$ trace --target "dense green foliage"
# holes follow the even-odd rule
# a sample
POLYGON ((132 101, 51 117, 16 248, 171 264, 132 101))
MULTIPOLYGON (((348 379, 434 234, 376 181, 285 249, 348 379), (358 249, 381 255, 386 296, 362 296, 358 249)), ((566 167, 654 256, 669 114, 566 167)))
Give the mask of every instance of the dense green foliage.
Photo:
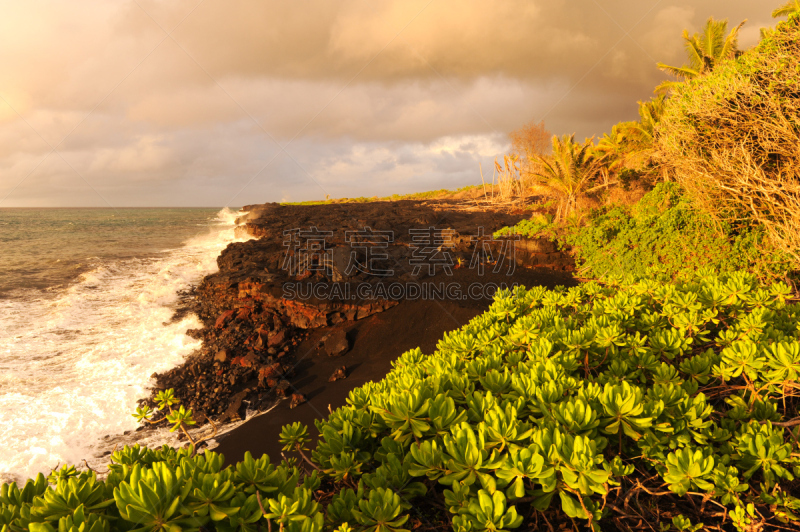
POLYGON ((3 531, 62 532, 107 532, 111 530, 169 531, 194 530, 213 525, 220 531, 256 531, 265 518, 259 501, 262 497, 266 515, 285 530, 310 532, 321 529, 323 521, 311 493, 320 483, 318 475, 306 476, 301 482, 299 469, 286 463, 273 466, 266 455, 256 461, 248 454, 243 462, 223 468, 223 456, 212 452, 193 457, 189 449, 177 450, 166 447, 154 450, 134 446, 113 452, 107 478, 101 482, 92 471, 80 472, 66 465, 46 478, 41 474, 21 489, 14 484, 3 485, 0 494, 0 522, 3 531))
MULTIPOLYGON (((630 494, 641 490, 672 500, 684 515, 673 516, 674 527, 685 527, 712 516, 721 505, 739 530, 746 530, 748 521, 797 522, 800 502, 792 493, 800 467, 796 438, 781 420, 797 415, 796 393, 800 371, 800 306, 787 303, 788 287, 779 284, 761 288, 751 276, 740 273, 719 277, 703 272, 681 284, 650 281, 618 286, 589 283, 570 289, 533 288, 501 293, 488 311, 442 339, 435 353, 426 357, 417 348, 401 356, 385 379, 351 391, 347 405, 317 423, 321 436, 311 456, 318 471, 306 477, 290 462, 274 467, 266 456, 222 469, 222 457, 211 452, 193 458, 188 450, 126 448, 113 454, 107 481, 65 467, 50 476, 51 487, 42 475, 21 489, 11 483, 0 490, 0 523, 3 531, 198 530, 201 525, 222 530, 256 530, 268 521, 286 531, 350 530, 401 531, 421 500, 450 514, 454 531, 508 530, 549 514, 551 519, 583 519, 595 527, 628 508, 630 494), (322 479, 337 492, 323 507, 314 497, 322 479)), ((309 430, 297 422, 281 431, 285 449, 306 453, 309 430)), ((653 509, 637 504, 636 516, 650 520, 653 509)))
POLYGON ((594 277, 628 275, 640 280, 651 275, 653 267, 668 272, 673 276, 692 272, 704 267, 711 267, 720 272, 750 271, 762 278, 782 278, 792 265, 786 256, 778 252, 771 252, 760 232, 745 229, 735 232, 729 225, 716 223, 710 216, 698 210, 675 183, 660 183, 638 203, 631 207, 617 205, 595 212, 587 225, 572 228, 562 240, 572 246, 582 274, 594 277))
MULTIPOLYGON (((366 488, 391 488, 409 504, 422 493, 441 500, 451 513, 455 530, 496 530, 518 526, 521 517, 556 506, 569 517, 599 522, 611 512, 612 491, 621 508, 619 485, 623 493, 637 485, 665 483, 675 495, 699 494, 735 511, 743 527, 749 503, 757 509, 776 504, 775 519, 794 520, 800 503, 786 488, 800 469, 789 431, 772 423, 797 412, 794 394, 800 369, 800 308, 785 303, 789 288, 780 284, 760 289, 753 278, 742 273, 720 278, 705 273, 683 284, 667 284, 651 281, 619 287, 589 283, 568 290, 524 289, 498 298, 489 311, 443 339, 431 357, 414 350, 402 356, 386 379, 350 392, 348 404, 317 424, 323 436, 312 456, 326 473, 340 479, 362 480, 366 488)), ((359 494, 345 490, 355 501, 359 494)))
POLYGON ((553 236, 549 231, 555 228, 552 222, 552 217, 537 213, 530 218, 522 220, 513 226, 504 227, 494 233, 494 238, 499 238, 509 236, 519 235, 526 238, 535 238, 547 235, 553 236))

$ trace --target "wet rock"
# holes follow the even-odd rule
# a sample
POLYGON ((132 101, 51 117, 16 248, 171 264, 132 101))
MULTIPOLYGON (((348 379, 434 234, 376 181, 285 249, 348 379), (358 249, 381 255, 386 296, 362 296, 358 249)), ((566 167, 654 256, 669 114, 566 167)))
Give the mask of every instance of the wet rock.
POLYGON ((333 374, 329 377, 328 382, 333 382, 339 380, 345 379, 347 377, 346 370, 346 366, 343 365, 339 368, 333 372, 333 374))
POLYGON ((342 329, 338 329, 331 332, 323 341, 322 350, 329 356, 340 356, 346 353, 350 347, 345 331, 342 329))
POLYGON ((248 392, 243 390, 232 397, 229 405, 219 420, 222 422, 233 421, 240 419, 239 412, 243 401, 248 392))

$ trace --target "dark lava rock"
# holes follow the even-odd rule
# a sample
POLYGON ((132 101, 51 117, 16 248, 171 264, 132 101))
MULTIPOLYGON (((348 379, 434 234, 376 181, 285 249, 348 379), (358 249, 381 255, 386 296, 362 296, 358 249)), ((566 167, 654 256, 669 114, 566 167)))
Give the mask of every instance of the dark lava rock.
MULTIPOLYGON (((204 325, 188 334, 202 342, 202 348, 189 356, 181 366, 154 376, 155 384, 144 403, 153 408, 157 391, 172 388, 178 401, 202 417, 223 421, 239 418, 245 403, 255 408, 299 391, 286 379, 294 379, 290 370, 306 354, 300 343, 313 329, 335 327, 319 345, 321 353, 336 357, 352 351, 354 338, 344 333, 354 321, 376 315, 398 304, 403 295, 358 296, 357 287, 367 284, 376 294, 393 283, 437 277, 436 281, 448 281, 440 267, 434 273, 423 267, 419 277, 411 275, 418 266, 414 261, 429 252, 444 253, 454 265, 457 258, 470 265, 472 256, 484 257, 484 241, 479 247, 475 235, 481 227, 485 236, 530 216, 530 212, 498 206, 479 206, 467 199, 328 204, 311 206, 268 204, 245 207, 235 234, 254 238, 229 244, 217 259, 219 271, 204 278, 197 287, 181 295, 181 308, 192 309, 204 325), (420 244, 419 230, 435 226, 441 230, 441 243, 420 244), (326 233, 324 253, 308 251, 318 238, 308 231, 313 227, 326 233), (292 232, 298 243, 287 247, 286 232, 292 232), (286 285, 293 285, 296 297, 286 296, 286 285), (295 267, 304 265, 309 268, 303 272, 295 267), (356 298, 336 294, 356 294, 356 298)), ((555 269, 571 268, 566 257, 551 245, 537 242, 520 243, 515 261, 555 269)), ((331 380, 346 377, 346 367, 331 374, 331 380)), ((491 256, 508 253, 492 248, 491 256)))
POLYGON ((233 396, 227 409, 220 418, 220 422, 233 421, 240 419, 239 411, 242 405, 242 403, 248 392, 244 390, 233 396))
POLYGON ((346 353, 350 347, 345 331, 342 329, 338 329, 331 332, 323 341, 323 351, 329 356, 340 356, 346 353))

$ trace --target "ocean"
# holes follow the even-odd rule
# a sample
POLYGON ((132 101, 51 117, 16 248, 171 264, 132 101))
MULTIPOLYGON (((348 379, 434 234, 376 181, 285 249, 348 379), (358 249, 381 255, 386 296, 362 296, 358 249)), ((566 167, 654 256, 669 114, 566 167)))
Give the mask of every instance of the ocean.
POLYGON ((198 317, 190 314, 176 320, 171 320, 180 301, 179 293, 197 284, 205 275, 217 271, 216 257, 233 240, 235 212, 229 209, 0 209, 0 449, 0 480, 28 478, 64 463, 79 464, 84 458, 92 462, 110 445, 108 437, 136 429, 138 424, 131 414, 136 409, 136 400, 147 396, 152 374, 176 366, 201 343, 185 335, 187 329, 201 327, 198 317))

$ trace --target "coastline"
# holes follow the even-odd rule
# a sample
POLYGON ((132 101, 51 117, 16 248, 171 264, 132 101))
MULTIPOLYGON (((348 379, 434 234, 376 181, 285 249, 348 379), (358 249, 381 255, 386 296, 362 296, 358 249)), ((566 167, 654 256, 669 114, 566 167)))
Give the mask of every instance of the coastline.
MULTIPOLYGON (((202 325, 194 313, 179 310, 190 296, 186 291, 217 269, 216 257, 234 238, 234 212, 217 209, 134 209, 119 214, 110 209, 46 209, 41 213, 0 211, 1 222, 8 223, 2 236, 23 244, 14 247, 0 259, 0 270, 7 278, 23 267, 29 275, 9 283, 0 282, 0 330, 0 351, 3 364, 0 399, 1 441, 7 452, 0 464, 0 477, 3 481, 33 478, 40 472, 48 473, 57 463, 81 464, 84 459, 103 467, 107 459, 96 460, 95 455, 113 449, 114 443, 104 444, 106 437, 136 430, 138 424, 130 415, 138 399, 149 393, 150 375, 178 365, 201 344, 184 333, 202 325)), ((153 440, 150 445, 161 445, 162 440, 153 440)))
POLYGON ((472 287, 519 285, 573 285, 571 259, 548 242, 518 241, 514 256, 499 242, 491 242, 493 232, 527 217, 506 207, 476 209, 470 200, 403 200, 352 204, 292 205, 269 204, 244 206, 237 220, 236 236, 254 239, 230 244, 218 257, 219 272, 206 276, 197 288, 190 305, 204 325, 187 333, 203 344, 179 366, 156 376, 152 395, 139 401, 154 407, 153 397, 160 389, 173 388, 182 403, 192 408, 201 427, 209 416, 220 428, 220 434, 206 443, 232 463, 248 451, 279 456, 277 434, 285 423, 301 421, 313 427, 313 420, 344 404, 348 391, 371 380, 381 380, 390 369, 392 361, 409 349, 420 348, 429 355, 445 332, 455 329, 487 309, 492 300, 489 293, 467 294, 472 287), (419 231, 436 227, 447 241, 437 247, 453 258, 451 268, 418 268, 419 231), (431 286, 446 285, 448 293, 431 298, 389 293, 386 287, 431 286), (320 254, 305 251, 315 239, 310 230, 324 234, 325 255, 330 263, 313 265, 320 254), (371 262, 372 271, 346 271, 350 259, 371 262), (287 257, 312 265, 309 271, 285 269, 287 257), (365 257, 368 240, 378 243, 379 259, 365 257), (306 235, 289 251, 286 240, 294 231, 306 235), (484 268, 472 263, 477 251, 483 253, 484 268), (362 298, 355 295, 367 287, 370 297, 362 298), (503 261, 503 271, 493 271, 503 261))

